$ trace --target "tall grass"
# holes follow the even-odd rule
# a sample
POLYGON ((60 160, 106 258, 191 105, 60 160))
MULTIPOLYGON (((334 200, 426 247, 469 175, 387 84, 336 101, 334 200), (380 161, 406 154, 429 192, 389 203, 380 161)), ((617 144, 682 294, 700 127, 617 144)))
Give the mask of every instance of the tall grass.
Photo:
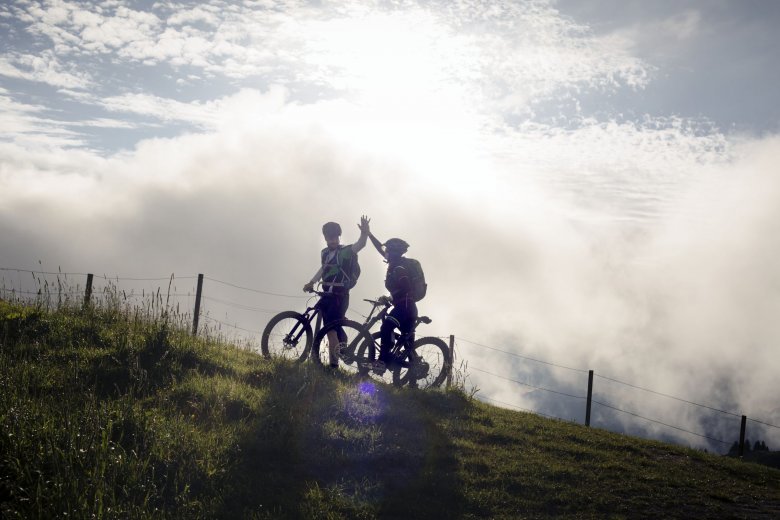
MULTIPOLYGON (((64 297, 61 283, 54 294, 49 283, 44 281, 32 301, 0 301, 0 398, 0 508, 5 518, 98 517, 158 517, 169 511, 198 517, 213 509, 216 496, 205 500, 190 498, 212 488, 232 456, 233 444, 222 442, 241 429, 242 420, 221 422, 218 412, 241 400, 229 401, 203 377, 236 374, 217 339, 189 337, 181 315, 170 308, 159 290, 142 305, 130 305, 122 293, 111 287, 97 295, 90 306, 64 297)), ((243 400, 253 400, 252 392, 244 388, 243 400)))

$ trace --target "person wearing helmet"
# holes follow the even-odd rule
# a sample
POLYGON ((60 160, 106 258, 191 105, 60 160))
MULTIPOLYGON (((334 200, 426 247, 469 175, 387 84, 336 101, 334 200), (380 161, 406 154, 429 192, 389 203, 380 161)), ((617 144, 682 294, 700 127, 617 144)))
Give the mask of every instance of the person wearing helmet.
MULTIPOLYGON (((346 312, 349 305, 349 291, 354 285, 359 274, 359 268, 357 264, 357 254, 365 245, 370 232, 369 225, 370 219, 363 215, 358 226, 361 233, 358 241, 350 245, 341 246, 340 241, 342 231, 340 225, 335 222, 328 222, 322 226, 322 232, 327 246, 321 252, 321 266, 309 282, 304 285, 303 290, 307 292, 312 292, 316 283, 321 281, 324 295, 321 304, 321 308, 323 324, 327 325, 334 321, 345 319, 346 312)), ((343 347, 348 337, 340 327, 328 332, 329 358, 329 363, 332 368, 338 367, 339 351, 343 347)))
POLYGON ((392 348, 393 332, 396 327, 403 334, 410 332, 413 328, 418 314, 417 306, 412 294, 411 274, 408 269, 405 255, 410 245, 400 238, 392 238, 383 244, 373 235, 369 233, 372 243, 388 264, 385 285, 386 289, 390 292, 390 297, 393 307, 384 319, 380 328, 381 344, 380 349, 379 362, 375 364, 375 368, 380 371, 395 361, 391 358, 390 349, 392 348))

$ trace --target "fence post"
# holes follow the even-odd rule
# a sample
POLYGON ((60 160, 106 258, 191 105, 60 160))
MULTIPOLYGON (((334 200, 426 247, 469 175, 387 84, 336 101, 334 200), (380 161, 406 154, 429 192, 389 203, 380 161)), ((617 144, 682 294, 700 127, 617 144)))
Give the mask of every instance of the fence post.
POLYGON ((449 359, 447 376, 446 380, 446 384, 447 388, 450 388, 452 383, 452 375, 455 357, 455 339, 454 335, 449 335, 449 359))
POLYGON ((740 436, 739 445, 739 457, 741 458, 744 453, 745 438, 746 430, 746 421, 747 419, 745 415, 742 415, 741 420, 740 436))
POLYGON ((88 307, 90 303, 92 291, 93 277, 93 273, 88 273, 87 276, 85 295, 83 307, 88 307))
POLYGON ((195 305, 193 319, 193 325, 192 332, 193 336, 197 335, 197 331, 199 319, 200 308, 202 291, 203 279, 203 274, 199 274, 198 277, 195 305))
POLYGON ((588 384, 587 397, 586 412, 585 425, 589 427, 591 419, 592 397, 593 381, 594 371, 589 369, 588 384))

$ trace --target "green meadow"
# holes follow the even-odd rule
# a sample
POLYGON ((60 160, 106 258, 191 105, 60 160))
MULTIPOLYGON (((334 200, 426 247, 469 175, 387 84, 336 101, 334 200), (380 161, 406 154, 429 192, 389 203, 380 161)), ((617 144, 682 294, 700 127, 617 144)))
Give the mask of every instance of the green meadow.
POLYGON ((486 405, 474 399, 467 388, 426 391, 385 386, 341 372, 330 372, 313 365, 270 360, 208 332, 193 338, 186 325, 160 308, 127 308, 116 300, 84 309, 74 305, 47 306, 0 301, 0 515, 4 518, 325 518, 780 518, 780 470, 731 458, 486 405))

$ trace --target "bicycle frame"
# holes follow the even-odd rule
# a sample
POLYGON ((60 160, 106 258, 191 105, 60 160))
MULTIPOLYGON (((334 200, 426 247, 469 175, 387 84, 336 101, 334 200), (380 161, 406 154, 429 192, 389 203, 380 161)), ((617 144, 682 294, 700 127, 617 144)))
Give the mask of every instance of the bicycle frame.
MULTIPOLYGON (((402 347, 406 348, 414 344, 416 329, 420 323, 430 323, 430 319, 425 316, 417 318, 411 331, 402 334, 398 333, 394 339, 390 352, 394 357, 398 358, 402 347)), ((383 320, 387 314, 391 306, 389 303, 365 299, 363 300, 372 304, 372 310, 366 318, 361 329, 370 333, 370 329, 379 321, 383 320), (375 317, 373 315, 377 308, 382 305, 385 307, 379 311, 375 317)), ((376 346, 373 340, 369 346, 369 355, 371 359, 376 359, 376 346)), ((408 368, 408 363, 400 362, 401 366, 408 368)), ((413 351, 413 349, 408 350, 413 351)))
MULTIPOLYGON (((316 318, 320 318, 321 314, 320 308, 322 299, 324 292, 312 291, 320 297, 314 305, 308 305, 306 309, 302 314, 305 321, 305 325, 310 326, 311 322, 316 318)), ((301 337, 305 332, 305 326, 299 322, 290 330, 285 339, 291 344, 297 344, 301 337)), ((319 321, 314 331, 315 335, 319 327, 319 321)))
POLYGON ((387 313, 389 308, 388 304, 375 300, 364 299, 363 301, 367 302, 372 304, 372 310, 366 318, 362 326, 362 330, 368 331, 379 321, 383 320, 387 313), (373 315, 377 308, 382 305, 385 307, 379 311, 375 317, 373 315))
POLYGON ((394 339, 390 352, 396 359, 396 363, 405 368, 409 368, 410 363, 406 361, 402 361, 401 349, 407 349, 410 353, 410 357, 414 355, 414 348, 412 348, 415 342, 416 336, 416 328, 421 323, 430 323, 431 320, 425 316, 417 318, 411 331, 402 334, 398 334, 394 339))
MULTIPOLYGON (((331 331, 338 327, 344 328, 348 341, 340 338, 339 353, 341 361, 347 365, 352 365, 362 375, 373 373, 388 382, 386 378, 388 374, 392 377, 394 384, 415 386, 422 380, 425 387, 441 385, 449 360, 449 348, 440 338, 428 337, 417 339, 416 334, 418 326, 422 323, 428 324, 432 321, 426 316, 418 316, 414 322, 411 330, 403 333, 394 329, 389 354, 394 358, 384 365, 375 363, 377 350, 381 350, 381 335, 379 331, 370 331, 377 323, 387 317, 392 305, 385 297, 378 300, 364 300, 373 306, 362 323, 346 319, 326 325, 315 335, 311 358, 316 363, 320 363, 321 346, 331 331)), ((332 348, 332 344, 328 341, 328 348, 332 348)))

